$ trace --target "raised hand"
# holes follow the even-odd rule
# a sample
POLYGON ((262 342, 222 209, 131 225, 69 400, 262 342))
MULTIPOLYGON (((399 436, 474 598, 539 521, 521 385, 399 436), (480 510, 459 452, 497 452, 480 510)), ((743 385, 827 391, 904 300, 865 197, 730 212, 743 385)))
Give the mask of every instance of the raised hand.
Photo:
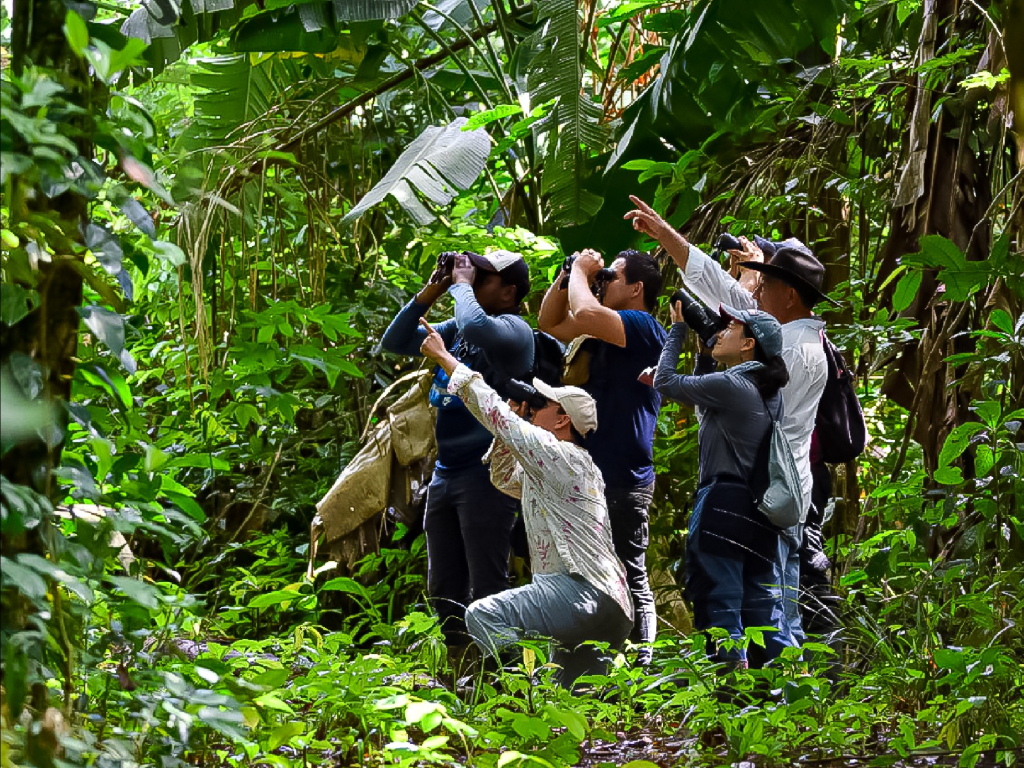
POLYGON ((585 249, 578 253, 577 257, 573 263, 573 271, 579 270, 586 276, 589 282, 592 276, 604 267, 604 260, 598 252, 592 249, 585 249))
POLYGON ((658 241, 665 249, 680 268, 685 270, 689 254, 689 244, 684 237, 680 234, 652 208, 638 197, 631 195, 630 200, 638 207, 624 214, 624 218, 631 221, 635 230, 641 232, 658 241))
POLYGON ((634 229, 647 235, 660 242, 669 233, 675 234, 674 229, 657 213, 646 203, 636 196, 631 195, 630 200, 638 207, 626 213, 623 218, 632 221, 634 229))
POLYGON ((675 301, 670 303, 670 319, 673 324, 683 322, 682 305, 681 301, 675 301))
POLYGON ((730 264, 729 271, 735 276, 737 276, 738 268, 738 264, 745 261, 749 261, 764 262, 764 255, 761 249, 753 242, 743 236, 738 238, 743 248, 742 250, 732 249, 727 251, 730 257, 730 264))
POLYGON ((427 336, 421 344, 420 351, 422 355, 437 362, 441 362, 441 358, 448 354, 444 341, 440 334, 433 328, 425 318, 420 318, 419 322, 427 332, 427 336))
POLYGON ((455 256, 455 261, 452 276, 453 281, 457 284, 462 283, 473 284, 475 280, 477 270, 468 256, 463 253, 460 253, 455 256))

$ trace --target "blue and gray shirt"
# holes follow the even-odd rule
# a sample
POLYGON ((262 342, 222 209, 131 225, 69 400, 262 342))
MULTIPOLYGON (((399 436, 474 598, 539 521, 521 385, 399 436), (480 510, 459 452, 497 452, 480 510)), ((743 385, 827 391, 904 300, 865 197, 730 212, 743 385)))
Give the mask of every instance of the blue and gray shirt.
MULTIPOLYGON (((534 346, 532 329, 521 317, 511 314, 490 316, 481 308, 470 284, 453 284, 448 291, 455 301, 455 317, 433 326, 455 358, 480 373, 493 387, 498 372, 496 366, 501 366, 500 375, 516 378, 527 376, 534 364, 534 346)), ((493 437, 473 416, 458 396, 448 393, 448 376, 438 366, 430 394, 430 401, 438 410, 435 432, 438 450, 437 468, 456 470, 479 464, 493 437)), ((384 349, 397 354, 416 356, 427 333, 418 323, 431 307, 412 300, 399 312, 386 331, 381 342, 384 349)))

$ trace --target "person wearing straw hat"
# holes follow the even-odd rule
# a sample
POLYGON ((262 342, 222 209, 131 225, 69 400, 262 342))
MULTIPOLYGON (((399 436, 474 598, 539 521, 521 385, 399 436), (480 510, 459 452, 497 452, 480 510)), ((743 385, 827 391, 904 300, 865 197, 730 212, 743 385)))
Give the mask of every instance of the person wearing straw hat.
POLYGON ((767 457, 760 449, 772 424, 782 418, 783 403, 780 391, 789 378, 782 356, 782 329, 778 321, 766 312, 721 306, 720 315, 726 324, 710 354, 726 370, 700 375, 705 366, 700 360, 694 376, 675 373, 687 329, 678 301, 670 306, 673 323, 652 384, 665 396, 697 407, 699 425, 699 485, 689 521, 685 564, 686 594, 694 606, 693 622, 695 630, 724 629, 732 643, 713 649, 709 656, 732 667, 748 667, 747 650, 741 645, 745 627, 774 627, 776 631, 764 633, 764 654, 766 662, 779 656, 783 648, 794 645, 785 624, 780 583, 782 566, 779 556, 779 531, 759 509, 751 485, 760 473, 768 475, 767 457))
MULTIPOLYGON (((490 452, 491 478, 498 490, 521 499, 534 577, 530 584, 476 600, 466 610, 466 623, 469 633, 484 652, 497 657, 503 649, 530 635, 550 637, 559 644, 553 659, 560 667, 559 683, 570 688, 579 675, 601 673, 608 660, 586 641, 608 642, 612 648, 621 648, 633 625, 633 606, 624 565, 615 554, 602 474, 580 442, 598 427, 595 399, 579 387, 554 387, 534 378, 532 394, 522 402, 506 402, 479 374, 460 362, 446 349, 443 337, 421 319, 427 335, 421 347, 422 354, 436 362, 449 376, 448 391, 459 396, 476 419, 495 437, 490 452)), ((493 513, 485 505, 475 511, 482 517, 493 513)))
POLYGON ((805 640, 799 609, 800 549, 803 537, 803 524, 809 512, 814 481, 811 466, 811 444, 818 404, 824 389, 827 373, 827 363, 823 348, 824 322, 813 314, 814 307, 822 301, 834 302, 823 293, 824 267, 805 245, 795 238, 779 243, 769 259, 764 262, 760 249, 748 245, 746 251, 751 258, 739 262, 737 267, 760 272, 760 279, 751 291, 727 272, 714 260, 688 241, 641 199, 630 196, 637 208, 624 214, 637 230, 657 240, 680 268, 686 287, 710 308, 725 304, 744 310, 758 308, 774 316, 782 326, 782 355, 789 373, 789 382, 782 391, 786 414, 781 425, 791 445, 800 476, 803 501, 802 523, 786 530, 779 540, 780 558, 784 565, 783 589, 787 629, 797 645, 805 640))

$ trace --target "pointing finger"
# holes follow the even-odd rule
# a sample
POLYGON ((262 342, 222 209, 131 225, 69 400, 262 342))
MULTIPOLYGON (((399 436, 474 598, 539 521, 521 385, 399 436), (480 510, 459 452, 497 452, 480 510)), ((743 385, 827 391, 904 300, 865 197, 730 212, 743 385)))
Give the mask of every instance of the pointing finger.
POLYGON ((655 213, 653 209, 646 203, 638 197, 634 195, 630 195, 629 198, 639 209, 645 213, 655 213))
POLYGON ((428 334, 432 334, 436 332, 426 319, 421 317, 419 320, 420 324, 424 327, 428 334))

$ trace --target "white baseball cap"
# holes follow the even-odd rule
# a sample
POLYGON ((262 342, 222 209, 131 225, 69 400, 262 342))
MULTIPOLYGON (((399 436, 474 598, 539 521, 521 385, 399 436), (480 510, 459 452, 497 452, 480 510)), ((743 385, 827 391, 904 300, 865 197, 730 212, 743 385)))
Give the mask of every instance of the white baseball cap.
POLYGON ((545 397, 560 404, 563 409, 569 417, 574 427, 584 437, 597 428, 596 402, 592 396, 582 389, 574 386, 554 387, 538 378, 534 378, 533 383, 534 388, 545 397))

